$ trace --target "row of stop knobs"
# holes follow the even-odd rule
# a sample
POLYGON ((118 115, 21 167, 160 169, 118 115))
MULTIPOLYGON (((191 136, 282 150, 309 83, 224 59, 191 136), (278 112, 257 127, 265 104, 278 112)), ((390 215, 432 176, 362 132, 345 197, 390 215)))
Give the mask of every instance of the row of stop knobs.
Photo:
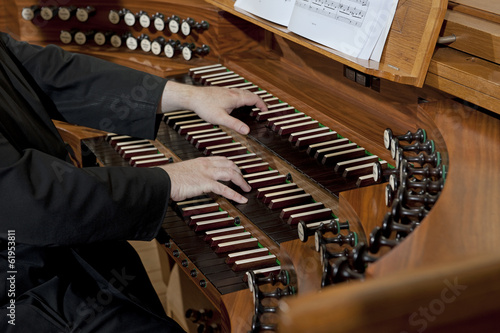
MULTIPOLYGON (((140 11, 136 13, 124 8, 119 10, 110 10, 108 16, 109 22, 116 25, 123 21, 125 25, 132 27, 136 26, 144 28, 150 28, 154 27, 157 31, 163 31, 167 28, 172 34, 176 34, 180 32, 185 36, 189 35, 194 31, 200 32, 209 28, 209 23, 204 20, 198 22, 189 17, 181 20, 180 16, 174 15, 168 17, 161 13, 157 13, 150 15, 144 11, 140 11)), ((79 7, 73 6, 42 6, 35 5, 23 8, 21 15, 23 19, 30 21, 36 18, 40 18, 45 21, 49 21, 57 17, 63 21, 67 21, 74 17, 81 22, 87 22, 90 18, 96 14, 96 9, 92 6, 79 7)))

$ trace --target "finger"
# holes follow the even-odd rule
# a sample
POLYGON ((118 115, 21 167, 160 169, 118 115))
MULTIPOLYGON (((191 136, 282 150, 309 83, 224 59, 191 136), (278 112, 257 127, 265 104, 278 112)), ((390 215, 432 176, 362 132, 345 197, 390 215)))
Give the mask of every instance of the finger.
POLYGON ((223 114, 225 115, 221 115, 221 119, 218 120, 218 123, 231 129, 236 131, 241 134, 246 135, 250 132, 250 129, 248 125, 238 119, 231 116, 227 114, 223 114))
POLYGON ((218 182, 215 182, 214 188, 212 190, 214 193, 224 197, 230 200, 232 200, 241 204, 244 204, 248 202, 248 199, 243 196, 235 191, 224 185, 218 182))
POLYGON ((241 188, 243 191, 248 192, 251 190, 251 187, 248 183, 243 177, 241 170, 234 162, 230 160, 225 157, 220 157, 221 159, 217 161, 214 161, 214 167, 219 168, 217 172, 216 180, 230 181, 241 188))

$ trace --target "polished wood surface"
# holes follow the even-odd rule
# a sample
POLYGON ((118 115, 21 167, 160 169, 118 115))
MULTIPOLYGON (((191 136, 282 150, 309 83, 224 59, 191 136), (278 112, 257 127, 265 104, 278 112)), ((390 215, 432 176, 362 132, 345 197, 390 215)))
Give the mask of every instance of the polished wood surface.
POLYGON ((498 86, 500 81, 500 15, 500 5, 497 1, 477 0, 458 0, 449 2, 448 8, 441 31, 439 36, 457 36, 455 41, 436 48, 427 73, 426 84, 478 105, 496 113, 500 113, 500 90, 498 86))

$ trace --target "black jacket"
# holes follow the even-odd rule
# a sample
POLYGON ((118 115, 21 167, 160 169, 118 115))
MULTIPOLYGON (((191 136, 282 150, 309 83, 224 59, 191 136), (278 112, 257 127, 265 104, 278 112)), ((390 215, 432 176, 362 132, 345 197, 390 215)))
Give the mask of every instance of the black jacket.
MULTIPOLYGON (((13 40, 6 34, 0 33, 0 259, 2 269, 0 278, 2 282, 15 280, 13 292, 10 283, 6 283, 6 290, 0 290, 1 321, 10 319, 8 306, 15 300, 17 328, 27 320, 34 303, 44 322, 49 322, 59 329, 85 331, 92 313, 92 324, 97 325, 96 313, 101 314, 106 311, 91 311, 86 294, 95 295, 104 287, 113 297, 107 308, 122 298, 126 303, 135 296, 133 291, 126 295, 120 286, 113 285, 121 274, 123 282, 130 283, 123 276, 137 276, 124 269, 128 259, 120 249, 127 252, 125 240, 150 240, 155 236, 161 225, 167 206, 170 188, 170 179, 164 171, 157 168, 76 168, 67 162, 67 150, 50 119, 58 119, 81 125, 150 139, 155 136, 155 115, 166 80, 84 55, 68 53, 56 46, 50 45, 44 48, 13 40), (9 260, 15 264, 7 267, 9 260), (74 297, 70 302, 64 298, 74 297)), ((148 304, 135 300, 134 306, 150 309, 148 304)), ((13 330, 14 325, 4 326, 13 330)))

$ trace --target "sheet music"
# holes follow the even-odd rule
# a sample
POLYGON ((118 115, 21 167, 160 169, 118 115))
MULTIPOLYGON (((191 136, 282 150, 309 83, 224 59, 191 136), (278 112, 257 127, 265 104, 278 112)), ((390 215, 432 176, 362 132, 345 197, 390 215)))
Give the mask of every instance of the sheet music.
POLYGON ((356 26, 361 26, 368 10, 369 0, 344 0, 330 1, 320 0, 304 1, 298 0, 295 5, 298 7, 303 8, 317 14, 324 15, 332 19, 356 26))
POLYGON ((294 6, 294 0, 236 0, 234 7, 237 11, 244 12, 246 11, 253 14, 265 19, 284 26, 288 26, 290 19, 294 6))
POLYGON ((383 48, 393 20, 398 0, 236 0, 235 9, 251 13, 276 23, 287 26, 290 31, 335 50, 337 54, 351 60, 357 61, 367 67, 376 68, 381 58, 383 48))

